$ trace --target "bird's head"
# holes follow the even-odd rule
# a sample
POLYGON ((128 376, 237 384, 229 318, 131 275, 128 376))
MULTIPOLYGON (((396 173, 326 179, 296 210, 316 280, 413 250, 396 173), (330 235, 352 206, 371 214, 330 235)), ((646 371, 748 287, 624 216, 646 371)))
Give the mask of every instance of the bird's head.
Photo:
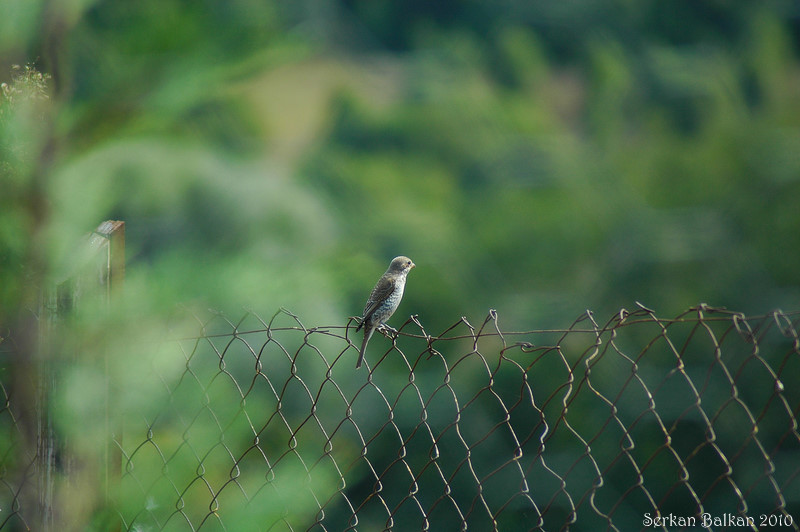
POLYGON ((412 260, 407 257, 403 256, 398 256, 393 259, 388 270, 392 272, 403 273, 408 273, 415 265, 412 260))

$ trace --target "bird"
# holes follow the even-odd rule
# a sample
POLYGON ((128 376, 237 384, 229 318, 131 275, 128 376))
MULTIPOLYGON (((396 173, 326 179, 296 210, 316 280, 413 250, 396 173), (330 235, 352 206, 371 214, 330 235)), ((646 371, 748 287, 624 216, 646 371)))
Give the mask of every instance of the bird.
POLYGON ((411 259, 405 256, 398 256, 393 259, 388 268, 374 287, 365 305, 363 317, 356 330, 364 329, 364 337, 357 362, 356 370, 362 365, 367 345, 375 330, 381 326, 391 317, 398 307, 403 295, 407 276, 411 269, 416 266, 411 259))

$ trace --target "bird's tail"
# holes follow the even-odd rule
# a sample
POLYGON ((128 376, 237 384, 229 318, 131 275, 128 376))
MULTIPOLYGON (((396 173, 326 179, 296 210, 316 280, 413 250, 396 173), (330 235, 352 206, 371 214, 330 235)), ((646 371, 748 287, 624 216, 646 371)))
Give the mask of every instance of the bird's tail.
POLYGON ((365 332, 364 337, 360 351, 358 361, 357 359, 356 369, 360 368, 362 364, 365 355, 365 351, 368 343, 375 329, 371 327, 365 327, 365 332))

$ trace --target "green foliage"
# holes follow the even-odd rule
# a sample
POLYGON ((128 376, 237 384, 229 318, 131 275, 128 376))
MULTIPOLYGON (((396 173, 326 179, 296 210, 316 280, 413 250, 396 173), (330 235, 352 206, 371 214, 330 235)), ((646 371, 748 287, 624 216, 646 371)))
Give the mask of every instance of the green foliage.
MULTIPOLYGON (((638 300, 668 316, 702 301, 747 312, 796 307, 800 290, 797 268, 800 250, 800 115, 797 22, 786 2, 551 2, 420 2, 404 5, 358 0, 325 5, 234 0, 194 3, 181 0, 37 2, 0 2, 0 65, 37 61, 3 72, 0 98, 0 338, 43 313, 39 292, 64 280, 73 271, 76 242, 105 218, 126 220, 128 257, 125 301, 117 315, 92 306, 82 309, 66 333, 62 428, 88 456, 99 451, 89 444, 101 426, 76 435, 71 422, 96 414, 105 353, 122 353, 110 373, 122 389, 145 369, 125 366, 136 338, 159 339, 187 326, 174 318, 179 304, 237 310, 246 305, 266 315, 284 305, 313 325, 341 324, 360 311, 369 290, 392 256, 405 253, 417 262, 396 320, 415 313, 434 335, 464 315, 478 319, 496 307, 507 329, 562 327, 588 307, 604 317, 638 300)), ((21 341, 35 358, 53 355, 47 346, 21 341)), ((122 403, 145 410, 153 404, 125 394, 122 403)))
MULTIPOLYGON (((446 316, 493 307, 510 311, 517 327, 560 323, 587 307, 607 313, 640 299, 673 313, 699 300, 759 311, 790 305, 797 293, 797 278, 789 273, 786 249, 772 238, 796 243, 797 210, 793 201, 798 185, 794 125, 800 117, 795 97, 791 102, 779 88, 796 85, 797 61, 776 14, 766 7, 749 19, 746 10, 718 13, 682 4, 681 10, 694 13, 691 25, 678 32, 644 6, 636 18, 631 7, 621 29, 604 18, 568 55, 575 67, 561 68, 553 58, 560 39, 549 40, 530 26, 503 26, 509 13, 497 14, 497 27, 483 35, 468 16, 454 29, 424 30, 406 62, 407 79, 392 105, 375 108, 356 90, 334 100, 330 129, 324 147, 310 158, 303 174, 338 204, 360 211, 353 233, 369 249, 405 241, 411 249, 444 239, 427 258, 429 267, 447 271, 459 284, 445 298, 453 303, 446 316), (399 224, 396 213, 415 213, 406 198, 425 211, 425 230, 414 227, 414 216, 399 224), (767 67, 749 57, 768 54, 767 67), (432 189, 447 191, 448 200, 439 200, 432 189)), ((434 312, 422 318, 444 326, 451 321, 434 312)), ((438 301, 426 301, 417 308, 441 307, 438 301)))
MULTIPOLYGON (((12 107, 28 100, 46 100, 49 98, 47 90, 47 84, 51 77, 49 74, 44 74, 38 71, 34 65, 28 64, 23 67, 19 65, 12 65, 11 70, 11 84, 5 83, 0 84, 0 93, 2 93, 3 103, 12 107)), ((4 105, 3 112, 10 112, 10 107, 8 110, 4 105)))

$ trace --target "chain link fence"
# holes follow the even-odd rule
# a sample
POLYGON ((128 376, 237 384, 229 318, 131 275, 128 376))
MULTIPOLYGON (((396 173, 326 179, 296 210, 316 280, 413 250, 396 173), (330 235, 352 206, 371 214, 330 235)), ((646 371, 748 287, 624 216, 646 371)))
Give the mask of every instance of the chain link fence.
MULTIPOLYGON (((108 468, 107 500, 98 529, 207 531, 214 530, 501 530, 776 529, 796 530, 800 507, 800 439, 798 425, 800 361, 799 312, 751 316, 703 305, 667 320, 641 305, 601 323, 588 311, 565 330, 504 331, 494 310, 479 324, 463 318, 440 334, 431 335, 416 316, 371 341, 365 368, 354 370, 359 340, 353 319, 343 326, 310 327, 286 309, 265 320, 252 311, 235 320, 219 313, 197 316, 197 333, 151 346, 157 356, 143 357, 141 385, 119 392, 137 397, 135 408, 122 408, 110 424, 114 449, 121 454, 121 469, 108 468)), ((0 530, 26 530, 36 519, 25 505, 36 486, 34 471, 42 459, 15 427, 14 397, 3 384, 0 423, 10 436, 0 454, 0 530)))

